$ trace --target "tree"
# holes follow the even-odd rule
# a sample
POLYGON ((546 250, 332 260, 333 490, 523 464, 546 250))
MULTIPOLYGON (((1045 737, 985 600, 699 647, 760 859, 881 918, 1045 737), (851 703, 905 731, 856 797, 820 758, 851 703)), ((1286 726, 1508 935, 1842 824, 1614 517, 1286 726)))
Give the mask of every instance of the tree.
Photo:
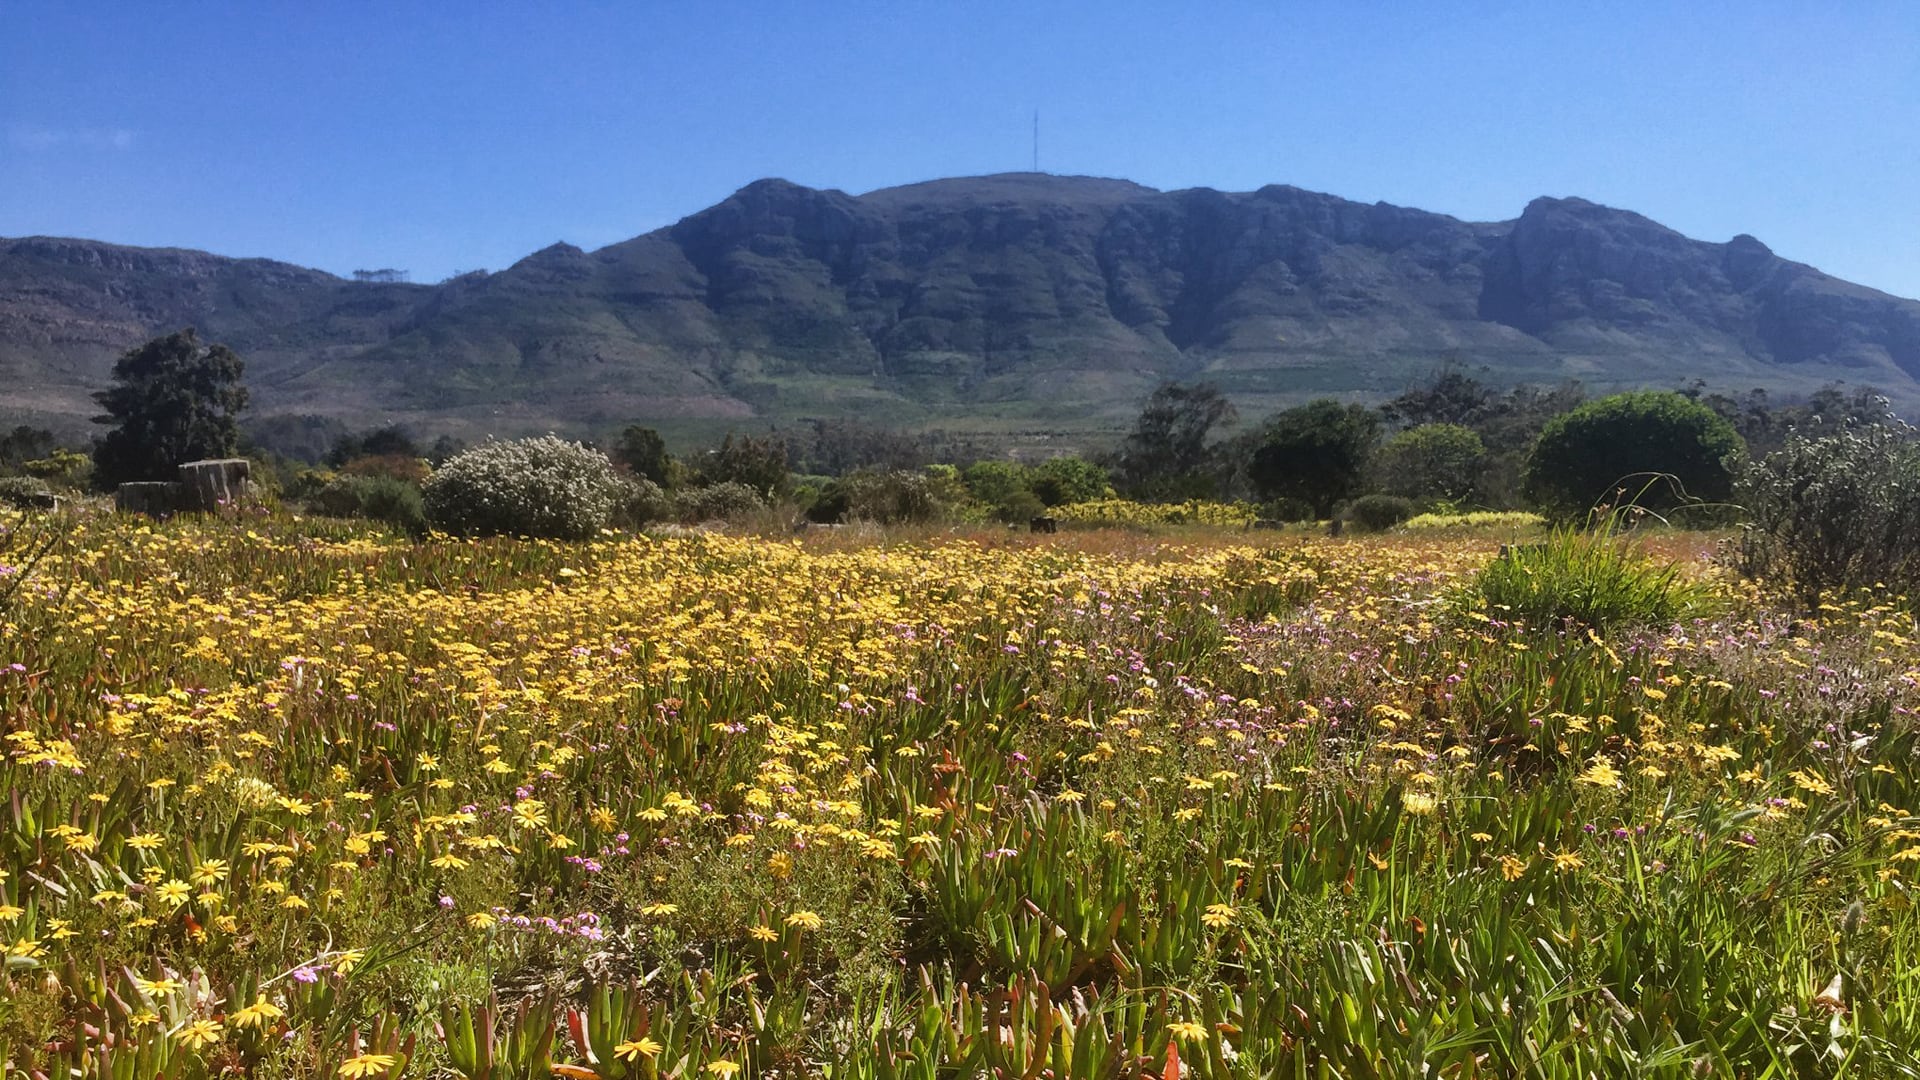
POLYGON ((1332 399, 1321 399, 1281 413, 1269 421, 1255 445, 1248 468, 1249 477, 1262 499, 1297 498, 1309 503, 1318 517, 1331 517, 1335 504, 1357 492, 1379 436, 1379 419, 1373 411, 1359 405, 1344 405, 1332 399))
POLYGON ((1438 423, 1472 426, 1499 410, 1499 401, 1492 390, 1456 368, 1446 367, 1435 373, 1426 384, 1413 387, 1381 406, 1381 413, 1389 423, 1416 426, 1438 423))
POLYGON ((1686 500, 1723 501, 1731 494, 1734 461, 1745 447, 1732 425, 1706 405, 1670 391, 1643 391, 1616 395, 1587 403, 1546 423, 1534 446, 1525 470, 1525 492, 1541 509, 1572 516, 1623 497, 1657 511, 1686 500), (1657 473, 1671 475, 1679 485, 1654 481, 1657 473))
POLYGON ((394 457, 419 458, 423 455, 416 441, 405 429, 394 424, 359 434, 346 434, 337 439, 325 459, 327 464, 337 469, 356 459, 367 457, 394 457))
POLYGON ((1068 456, 1049 459, 1030 471, 1030 489, 1045 505, 1052 507, 1095 500, 1112 494, 1107 471, 1099 465, 1081 458, 1068 456))
POLYGON ((672 462, 663 438, 656 430, 632 424, 623 430, 613 455, 615 460, 626 465, 636 475, 663 487, 669 486, 672 462))
POLYGON ((1471 497, 1487 450, 1478 433, 1456 424, 1434 423, 1411 428, 1393 436, 1381 448, 1377 456, 1375 471, 1384 492, 1416 500, 1440 499, 1457 502, 1471 497))
POLYGON ((755 491, 764 499, 787 494, 791 479, 787 443, 775 436, 760 438, 727 434, 720 448, 709 453, 700 470, 702 484, 739 483, 755 491))
POLYGON ((1216 427, 1233 422, 1235 409, 1216 386, 1207 383, 1189 384, 1169 382, 1158 387, 1148 399, 1118 458, 1119 479, 1133 496, 1148 499, 1206 498, 1214 494, 1217 483, 1209 438, 1216 427))
POLYGON ((0 435, 0 474, 13 474, 28 462, 49 457, 57 446, 57 440, 53 432, 24 425, 18 425, 8 434, 0 435))
POLYGON ((200 344, 192 328, 153 340, 124 354, 114 365, 111 387, 94 395, 104 411, 94 422, 114 426, 96 446, 94 483, 109 489, 123 482, 172 479, 180 462, 234 455, 238 444, 237 416, 246 406, 248 394, 241 380, 244 366, 240 357, 223 344, 200 344))

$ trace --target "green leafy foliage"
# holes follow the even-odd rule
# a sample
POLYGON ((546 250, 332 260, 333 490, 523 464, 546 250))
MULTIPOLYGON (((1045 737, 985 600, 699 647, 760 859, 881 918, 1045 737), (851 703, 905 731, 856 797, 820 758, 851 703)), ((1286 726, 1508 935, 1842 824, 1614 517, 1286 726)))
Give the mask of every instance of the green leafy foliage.
POLYGON ((698 467, 699 479, 702 485, 738 484, 757 492, 764 500, 783 496, 792 488, 788 447, 785 441, 774 436, 758 437, 728 434, 719 448, 707 454, 698 467))
POLYGON ((17 508, 33 508, 49 505, 54 495, 46 482, 35 477, 19 476, 0 476, 0 504, 17 508))
POLYGON ((1371 494, 1355 500, 1346 510, 1347 519, 1364 532, 1381 532, 1399 525, 1414 516, 1415 507, 1411 500, 1397 495, 1371 494))
POLYGON ((1633 626, 1664 626, 1711 609, 1711 591, 1683 574, 1678 566, 1646 555, 1610 526, 1588 530, 1564 526, 1553 530, 1543 542, 1511 546, 1479 573, 1459 599, 1466 608, 1504 620, 1517 620, 1530 626, 1547 627, 1567 620, 1602 631, 1633 626))
POLYGON ((330 482, 312 497, 310 502, 319 512, 338 517, 361 518, 384 523, 409 536, 424 536, 429 528, 423 495, 417 485, 391 475, 343 475, 330 482))
POLYGON ((106 490, 128 481, 172 480, 180 463, 199 459, 231 457, 238 451, 237 415, 247 406, 248 394, 242 382, 243 360, 224 344, 201 344, 191 328, 150 341, 124 354, 113 367, 111 387, 94 395, 104 412, 95 421, 112 427, 96 446, 94 482, 106 490))
POLYGON ((1116 481, 1133 498, 1156 501, 1211 498, 1218 487, 1219 462, 1209 443, 1216 429, 1232 423, 1237 412, 1218 387, 1208 383, 1187 384, 1170 382, 1160 385, 1147 400, 1116 461, 1116 481))
POLYGON ((829 484, 810 513, 813 520, 829 522, 856 520, 887 524, 922 523, 943 519, 951 514, 965 493, 965 487, 954 477, 939 476, 925 471, 893 470, 859 470, 829 484))
POLYGON ((1045 513, 1048 508, 1072 505, 1111 497, 1113 490, 1107 470, 1102 466, 1078 457, 1060 457, 1032 466, 1005 460, 983 460, 970 465, 961 475, 968 497, 986 508, 993 517, 1006 522, 1023 522, 1045 513))
POLYGON ((1281 413, 1270 420, 1258 437, 1248 467, 1248 475, 1262 500, 1290 497, 1305 500, 1319 517, 1330 517, 1337 503, 1355 494, 1363 479, 1379 435, 1378 414, 1360 405, 1344 405, 1331 399, 1322 399, 1281 413))
POLYGON ((1395 434, 1382 445, 1375 459, 1375 474, 1384 492, 1423 502, 1438 500, 1457 504, 1473 497, 1487 453, 1483 440, 1475 431, 1456 424, 1435 423, 1418 426, 1395 434))
POLYGON ((14 475, 21 472, 25 463, 50 456, 58 445, 58 441, 52 432, 27 425, 19 425, 0 437, 0 475, 14 475))
POLYGON ((678 509, 674 496, 652 481, 643 477, 628 477, 622 485, 618 508, 615 514, 615 523, 623 527, 636 528, 655 522, 674 520, 678 509))
POLYGON ((1624 498, 1658 512, 1689 501, 1722 502, 1730 496, 1737 457, 1745 446, 1727 421, 1705 405, 1673 392, 1644 391, 1616 395, 1585 404, 1548 422, 1534 446, 1525 473, 1525 494, 1542 508, 1563 516, 1580 516, 1596 505, 1616 505, 1624 498), (1671 477, 1673 482, 1648 483, 1656 477, 1671 477))
POLYGON ((425 482, 422 492, 428 517, 435 527, 459 535, 505 535, 575 539, 591 536, 609 524, 622 492, 609 459, 598 451, 551 436, 487 444, 465 452, 448 461, 425 482))
POLYGON ((1055 457, 1033 467, 1029 473, 1029 488, 1048 508, 1091 501, 1112 496, 1113 491, 1107 469, 1080 457, 1055 457))
POLYGON ((762 492, 746 484, 730 481, 683 489, 674 494, 675 512, 680 521, 690 524, 709 521, 721 521, 737 518, 765 509, 768 503, 762 492))
POLYGON ((632 424, 623 430, 612 455, 615 460, 630 469, 635 476, 663 488, 671 485, 674 462, 667 450, 664 438, 654 429, 632 424))
POLYGON ((1742 475, 1735 498, 1749 515, 1737 548, 1736 563, 1745 574, 1785 586, 1810 604, 1830 590, 1884 586, 1910 591, 1920 586, 1920 445, 1912 428, 1883 415, 1877 423, 1852 423, 1793 435, 1778 451, 1749 466, 1742 475))

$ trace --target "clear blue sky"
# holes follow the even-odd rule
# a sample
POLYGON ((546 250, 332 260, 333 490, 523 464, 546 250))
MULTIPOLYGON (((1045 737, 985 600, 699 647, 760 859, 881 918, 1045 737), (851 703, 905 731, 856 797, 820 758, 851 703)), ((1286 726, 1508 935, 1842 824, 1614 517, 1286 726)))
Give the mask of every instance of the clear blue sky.
POLYGON ((1032 110, 1041 110, 1043 170, 1124 177, 1153 186, 1245 190, 1276 182, 1484 220, 1511 218, 1535 195, 1578 195, 1638 211, 1704 240, 1752 232, 1784 255, 1901 295, 1920 298, 1920 3, 1821 3, 1128 3, 497 3, 136 3, 0 1, 0 235, 53 234, 267 256, 334 271, 397 266, 428 282, 465 268, 498 269, 558 239, 593 248, 670 223, 765 175, 854 192, 935 177, 1028 168, 1032 110))

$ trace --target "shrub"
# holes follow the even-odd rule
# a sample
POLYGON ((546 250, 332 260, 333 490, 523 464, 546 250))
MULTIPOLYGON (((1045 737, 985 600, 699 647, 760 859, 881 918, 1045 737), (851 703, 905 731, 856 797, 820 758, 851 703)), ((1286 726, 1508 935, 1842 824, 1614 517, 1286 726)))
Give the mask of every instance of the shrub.
POLYGON ((938 520, 948 515, 955 499, 963 490, 957 480, 906 470, 859 470, 829 484, 810 516, 816 521, 864 520, 882 524, 920 523, 938 520))
POLYGON ((1458 502, 1472 497, 1487 450, 1480 436, 1468 428, 1453 424, 1426 424, 1397 433, 1382 446, 1376 456, 1375 471, 1385 492, 1413 499, 1458 502))
POLYGON ((1724 501, 1731 495, 1734 460, 1745 446, 1730 424, 1707 406, 1673 392, 1645 391, 1612 396, 1582 405, 1548 422, 1534 446, 1525 470, 1525 495, 1542 508, 1563 517, 1578 516, 1597 504, 1614 504, 1624 491, 1624 497, 1650 509, 1663 510, 1687 501, 1724 501), (1679 487, 1655 480, 1661 474, 1672 477, 1679 487))
POLYGON ((619 505, 614 516, 615 523, 627 528, 637 528, 654 522, 670 520, 676 517, 677 507, 674 498, 656 483, 644 477, 637 476, 624 479, 621 489, 619 505))
POLYGON ((50 506, 53 498, 51 489, 44 481, 30 477, 0 477, 0 504, 23 509, 50 506))
POLYGON ((1030 489, 1045 506, 1054 507, 1111 497, 1112 489, 1106 468, 1078 457, 1060 457, 1048 460, 1028 472, 1030 489))
POLYGON ((1749 577, 1772 581, 1793 591, 1811 605, 1825 590, 1881 584, 1906 590, 1920 585, 1920 446, 1911 427, 1890 419, 1884 423, 1853 426, 1828 434, 1794 435, 1782 449, 1751 465, 1742 476, 1736 496, 1751 516, 1736 548, 1736 566, 1749 577))
POLYGON ((1610 525, 1590 531, 1564 527, 1554 530, 1544 543, 1514 546, 1482 570, 1461 598, 1466 607, 1505 619, 1516 619, 1537 627, 1569 620, 1600 630, 1633 625, 1666 625, 1710 607, 1711 589, 1683 577, 1675 565, 1650 559, 1629 543, 1610 525))
POLYGON ((1410 531, 1461 528, 1524 530, 1541 527, 1546 523, 1539 515, 1522 511, 1471 511, 1459 514, 1445 514, 1434 512, 1419 514, 1404 523, 1403 527, 1410 531))
POLYGON ((423 536, 429 529, 422 491, 415 485, 393 477, 381 475, 338 476, 309 500, 315 509, 330 516, 368 519, 388 524, 412 536, 423 536))
POLYGON ((724 482, 683 490, 675 494, 676 514, 680 521, 691 524, 704 521, 723 520, 738 517, 764 509, 768 503, 754 488, 738 482, 724 482))
POLYGON ((1259 504, 1257 511, 1260 519, 1282 522, 1310 522, 1315 520, 1313 506, 1304 500, 1291 497, 1280 497, 1259 504))
POLYGON ((1349 507, 1345 516, 1363 531, 1370 532, 1384 531, 1405 522, 1413 516, 1415 508, 1411 500, 1397 495, 1381 494, 1370 494, 1357 499, 1349 507))
POLYGON ((422 488, 428 517, 435 526, 458 535, 512 535, 566 539, 586 538, 608 525, 622 492, 610 460, 597 450, 550 436, 487 444, 454 456, 432 475, 422 488))

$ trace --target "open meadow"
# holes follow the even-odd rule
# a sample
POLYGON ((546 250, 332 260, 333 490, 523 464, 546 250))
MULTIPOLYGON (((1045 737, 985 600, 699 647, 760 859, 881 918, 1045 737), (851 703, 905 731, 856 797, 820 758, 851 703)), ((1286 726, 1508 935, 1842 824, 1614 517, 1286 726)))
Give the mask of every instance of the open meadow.
POLYGON ((1524 616, 1476 591, 1499 575, 1538 578, 1497 531, 1424 529, 1342 539, 1222 528, 1070 528, 1054 537, 990 530, 607 537, 593 542, 399 540, 364 524, 265 515, 171 520, 7 517, 0 550, 0 814, 0 1051, 5 1077, 606 1077, 1611 1077, 1920 1076, 1920 927, 1908 891, 1920 864, 1915 784, 1920 655, 1908 601, 1872 593, 1797 612, 1715 567, 1712 536, 1674 532, 1635 542, 1673 599, 1651 626, 1610 618, 1598 629, 1524 616))

